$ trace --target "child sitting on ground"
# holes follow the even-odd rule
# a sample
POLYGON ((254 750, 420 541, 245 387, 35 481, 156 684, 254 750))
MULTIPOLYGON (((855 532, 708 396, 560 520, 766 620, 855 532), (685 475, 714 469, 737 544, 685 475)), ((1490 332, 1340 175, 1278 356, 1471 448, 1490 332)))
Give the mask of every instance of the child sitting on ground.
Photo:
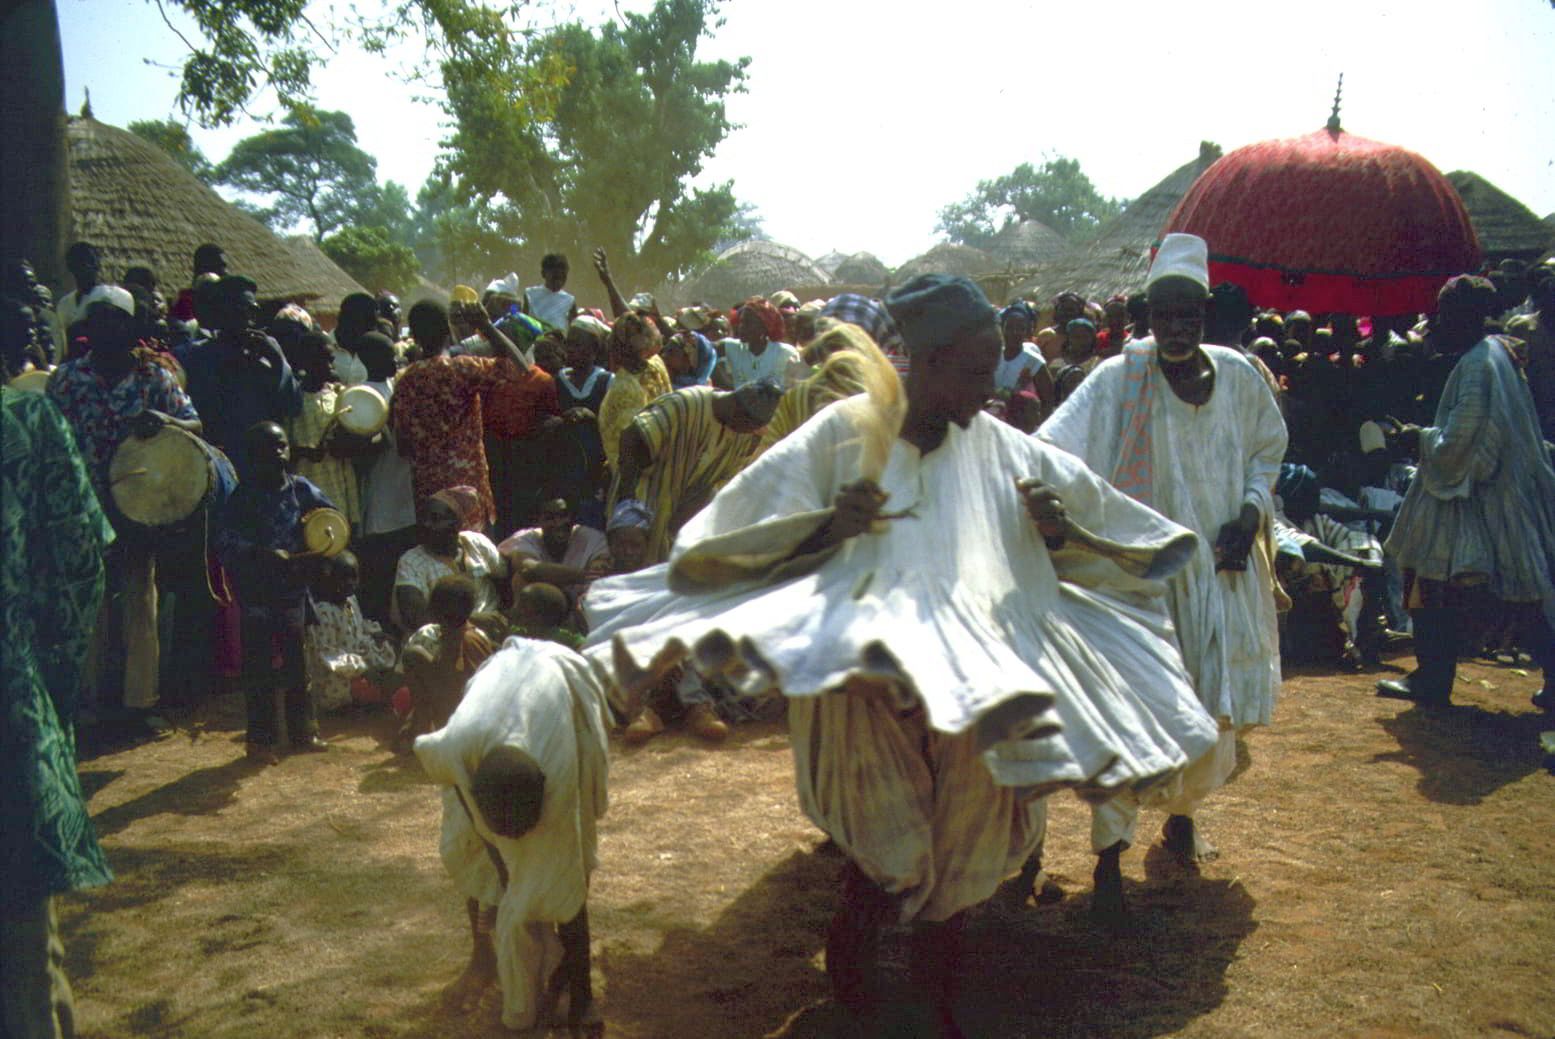
POLYGON ((457 575, 440 578, 431 588, 427 610, 431 622, 416 630, 406 641, 401 662, 411 705, 395 742, 395 751, 405 754, 416 737, 442 728, 459 704, 467 682, 495 648, 492 639, 470 620, 478 596, 474 585, 468 577, 457 575))
POLYGON ((306 660, 308 677, 319 709, 327 711, 340 710, 352 704, 382 703, 387 698, 377 682, 372 681, 395 669, 395 641, 375 622, 365 619, 355 595, 360 578, 357 557, 347 550, 320 562, 313 586, 315 619, 306 629, 306 660))
POLYGON ((511 614, 513 625, 512 634, 527 638, 556 642, 576 651, 580 649, 585 637, 566 625, 572 614, 566 594, 557 586, 542 582, 526 584, 517 591, 511 614))

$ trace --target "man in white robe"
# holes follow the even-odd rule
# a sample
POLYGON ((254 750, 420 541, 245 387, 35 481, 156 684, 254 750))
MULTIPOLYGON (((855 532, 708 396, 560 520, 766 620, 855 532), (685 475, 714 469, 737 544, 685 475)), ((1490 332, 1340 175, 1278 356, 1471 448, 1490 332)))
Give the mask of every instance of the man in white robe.
POLYGON ((1070 786, 1102 799, 1121 789, 1168 797, 1182 768, 1215 745, 1215 725, 1199 706, 1166 625, 1162 581, 1196 551, 1194 535, 1112 489, 1071 455, 1043 445, 984 413, 1001 347, 994 309, 970 280, 929 275, 906 283, 887 303, 912 355, 904 417, 885 424, 870 419, 903 385, 877 350, 872 353, 878 397, 838 401, 758 458, 681 529, 668 565, 595 583, 588 598, 592 653, 611 661, 630 698, 688 654, 698 668, 750 693, 775 688, 787 694, 800 806, 847 856, 842 904, 827 934, 827 971, 838 1002, 867 1019, 877 1003, 874 954, 883 925, 910 921, 913 988, 947 1036, 956 1034, 951 1009, 963 911, 987 899, 1041 838, 1046 818, 1041 794, 1070 786), (1090 552, 1081 527, 1126 546, 1121 556, 1090 552))
POLYGON ((484 907, 496 905, 495 921, 480 921, 472 908, 475 953, 458 986, 478 991, 495 974, 503 992, 502 1024, 515 1030, 548 1024, 548 1007, 566 991, 569 1028, 599 1027, 592 1002, 586 898, 589 878, 597 863, 597 819, 606 812, 608 759, 604 690, 588 660, 558 644, 512 637, 478 669, 445 728, 416 739, 415 751, 430 778, 446 787, 441 848, 445 866, 467 899, 484 907))
MULTIPOLYGON (((1039 430, 1039 438, 1073 452, 1121 490, 1198 534, 1201 552, 1169 581, 1167 600, 1187 668, 1202 703, 1222 729, 1215 751, 1189 768, 1164 830, 1167 847, 1189 862, 1212 858, 1214 850, 1195 829, 1192 816, 1203 798, 1227 781, 1236 765, 1236 733, 1270 722, 1281 679, 1270 554, 1252 549, 1273 515, 1272 491, 1287 444, 1286 428, 1269 387, 1240 351, 1202 343, 1209 284, 1206 243, 1192 235, 1171 234, 1163 241, 1147 281, 1152 337, 1128 344, 1122 355, 1103 362, 1039 430)), ((1133 841, 1138 805, 1123 797, 1093 812, 1093 848, 1099 854, 1097 904, 1105 912, 1121 912, 1121 881, 1116 858, 1133 841)))

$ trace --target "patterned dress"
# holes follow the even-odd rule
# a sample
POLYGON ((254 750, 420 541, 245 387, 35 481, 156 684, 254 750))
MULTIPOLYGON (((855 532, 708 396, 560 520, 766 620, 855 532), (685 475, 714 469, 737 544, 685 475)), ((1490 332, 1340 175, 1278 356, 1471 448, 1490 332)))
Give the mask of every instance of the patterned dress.
POLYGON ((46 393, 70 423, 88 472, 101 501, 106 502, 108 468, 116 448, 128 435, 128 420, 146 410, 157 410, 183 421, 199 418, 190 399, 166 368, 140 355, 128 373, 115 382, 110 382, 94 367, 91 355, 61 364, 50 377, 46 393))
POLYGON ((391 416, 394 436, 412 450, 413 483, 417 503, 444 488, 461 485, 475 486, 480 498, 483 522, 492 523, 496 518, 483 439, 482 393, 495 387, 499 381, 517 371, 508 359, 443 355, 409 365, 396 384, 391 416))
POLYGON ((4 720, 0 727, 0 812, 7 823, 0 829, 0 867, 7 903, 22 906, 56 892, 106 884, 112 877, 94 833, 77 773, 73 724, 82 671, 103 591, 102 550, 114 536, 98 505, 69 427, 56 408, 40 396, 0 388, 0 579, 0 603, 7 647, 0 657, 4 720))

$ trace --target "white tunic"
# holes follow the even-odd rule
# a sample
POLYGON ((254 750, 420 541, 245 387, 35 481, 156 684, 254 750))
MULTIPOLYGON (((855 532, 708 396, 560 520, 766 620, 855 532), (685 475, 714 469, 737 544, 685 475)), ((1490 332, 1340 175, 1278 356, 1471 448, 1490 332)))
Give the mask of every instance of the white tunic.
MULTIPOLYGON (((1236 727, 1269 723, 1281 680, 1276 615, 1267 563, 1257 552, 1251 553, 1246 572, 1215 572, 1212 548, 1221 526, 1237 517, 1244 502, 1256 505, 1266 524, 1273 515, 1272 491, 1288 441, 1284 422, 1265 382, 1239 351, 1206 344, 1203 348, 1215 370, 1214 391, 1203 406, 1188 405, 1173 393, 1152 358, 1149 377, 1153 382, 1148 429, 1150 440, 1150 505, 1203 539, 1194 559, 1168 582, 1168 601, 1187 667, 1207 711, 1236 727)), ((1039 438, 1079 455, 1092 469, 1112 479, 1122 455, 1125 357, 1120 355, 1101 363, 1038 431, 1039 438)))
POLYGON ((1050 554, 1015 489, 1016 478, 1031 476, 1058 488, 1072 517, 1092 531, 1134 545, 1162 576, 1181 566, 1195 543, 1191 534, 1111 488, 1070 455, 1036 442, 983 413, 926 455, 897 439, 880 482, 891 510, 912 512, 828 553, 790 560, 793 551, 828 519, 835 494, 858 476, 860 447, 851 415, 863 397, 828 407, 753 463, 681 530, 668 565, 594 584, 587 605, 592 656, 617 663, 617 677, 633 687, 692 649, 698 669, 751 692, 774 687, 788 695, 800 806, 885 890, 902 895, 904 918, 942 919, 986 898, 1042 837, 1039 794, 1070 786, 1103 798, 1118 790, 1167 791, 1183 766, 1215 744, 1216 726, 1197 703, 1165 621, 1160 581, 1130 578, 1111 563, 1071 548, 1050 554))
POLYGON ((511 1029, 533 1026, 545 978, 555 959, 554 925, 570 921, 585 904, 589 876, 597 864, 597 819, 606 812, 608 760, 604 691, 592 666, 581 656, 557 644, 512 637, 479 668, 468 684, 463 700, 443 729, 416 739, 415 752, 431 779, 458 791, 464 802, 446 793, 443 844, 446 863, 463 893, 489 903, 498 891, 480 839, 498 849, 508 873, 508 886, 501 892, 494 938, 503 997, 503 1023, 511 1029), (536 760, 547 780, 540 819, 532 831, 515 840, 495 835, 479 816, 471 791, 471 780, 484 754, 502 744, 521 748, 536 760))

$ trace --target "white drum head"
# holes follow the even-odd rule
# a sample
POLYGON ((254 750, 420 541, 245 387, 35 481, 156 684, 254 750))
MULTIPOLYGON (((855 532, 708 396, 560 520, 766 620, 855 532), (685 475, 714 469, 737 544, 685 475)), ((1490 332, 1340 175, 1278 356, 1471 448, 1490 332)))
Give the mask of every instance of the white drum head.
POLYGON ((389 410, 387 400, 375 389, 365 385, 356 385, 347 388, 340 393, 336 400, 335 416, 340 426, 347 432, 357 436, 372 437, 382 430, 387 422, 389 410))
POLYGON ((350 525, 345 515, 333 508, 319 508, 310 511, 302 517, 302 530, 304 543, 308 552, 328 558, 337 555, 347 547, 350 537, 350 525))
POLYGON ((186 519, 208 499, 214 484, 212 460, 202 442, 192 434, 171 426, 165 426, 150 438, 130 437, 118 446, 110 462, 109 477, 111 495, 116 506, 125 517, 135 522, 151 526, 169 525, 186 519))

